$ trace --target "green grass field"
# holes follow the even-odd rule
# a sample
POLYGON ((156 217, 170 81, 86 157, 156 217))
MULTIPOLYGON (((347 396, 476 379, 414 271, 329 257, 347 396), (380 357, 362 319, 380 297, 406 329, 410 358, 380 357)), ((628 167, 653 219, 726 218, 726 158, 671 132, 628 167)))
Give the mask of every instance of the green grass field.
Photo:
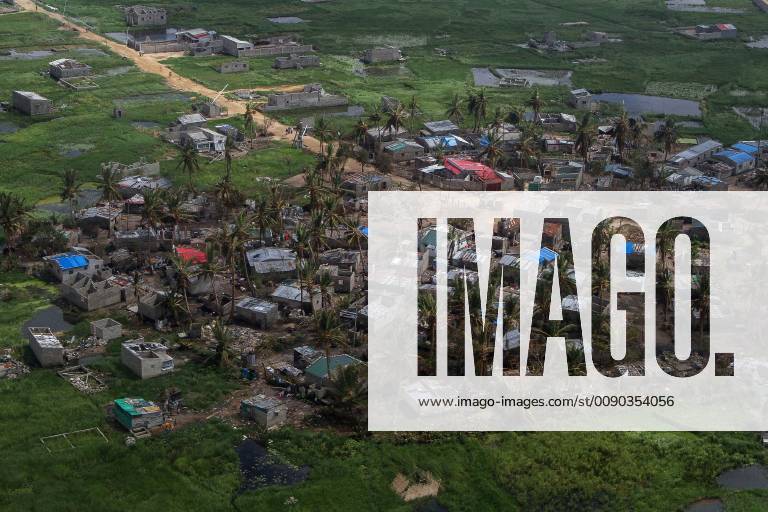
MULTIPOLYGON (((0 17, 0 52, 13 49, 19 52, 56 48, 56 54, 33 59, 12 59, 0 57, 0 97, 10 100, 11 90, 28 90, 37 92, 51 99, 57 111, 51 116, 32 118, 15 113, 0 113, 0 126, 12 126, 16 132, 0 133, 0 190, 11 190, 31 201, 58 202, 61 171, 71 168, 77 170, 86 187, 93 186, 102 162, 115 161, 129 163, 144 157, 149 160, 160 159, 172 178, 177 177, 173 170, 175 164, 163 160, 177 156, 174 148, 160 139, 159 131, 181 114, 190 112, 195 96, 171 90, 160 77, 141 72, 127 60, 77 38, 70 32, 58 30, 57 25, 40 14, 22 13, 0 17), (44 73, 50 60, 65 57, 75 58, 92 66, 98 88, 77 92, 59 85, 44 73), (111 112, 116 105, 125 109, 124 119, 114 119, 111 112)), ((235 179, 249 191, 250 175, 286 177, 292 172, 282 165, 286 157, 295 161, 294 174, 313 158, 283 145, 275 145, 263 153, 254 153, 235 163, 240 172, 235 179)), ((222 165, 204 165, 199 177, 203 186, 214 184, 222 174, 222 165)), ((226 121, 216 120, 211 125, 226 121)))
MULTIPOLYGON (((212 9, 205 2, 164 2, 169 11, 170 26, 183 28, 202 27, 241 37, 284 32, 296 33, 319 50, 324 67, 299 71, 275 71, 270 69, 271 59, 250 59, 251 72, 240 75, 220 75, 209 66, 225 57, 171 59, 172 67, 180 73, 217 89, 229 83, 231 88, 322 82, 330 91, 347 93, 353 103, 368 105, 385 94, 404 100, 416 94, 427 117, 441 117, 447 102, 454 92, 461 92, 471 79, 470 68, 480 66, 573 70, 573 85, 599 92, 645 92, 648 85, 658 82, 699 83, 718 86, 720 91, 708 97, 704 105, 704 120, 708 133, 729 142, 754 136, 753 129, 730 110, 735 103, 762 106, 760 99, 745 95, 736 103, 728 93, 729 86, 755 92, 768 87, 768 68, 763 64, 768 51, 748 49, 743 42, 750 36, 760 37, 768 32, 768 15, 762 13, 748 0, 713 0, 707 5, 744 9, 744 14, 685 13, 666 10, 663 0, 613 1, 590 0, 576 4, 557 2, 484 0, 479 2, 361 1, 336 1, 317 4, 271 0, 260 2, 257 10, 244 0, 234 0, 212 9), (384 43, 401 46, 409 59, 405 76, 380 75, 363 78, 352 72, 352 64, 363 49, 384 43), (584 42, 587 31, 604 31, 622 38, 623 42, 564 53, 542 54, 516 46, 553 29, 561 39, 584 42), (742 34, 740 40, 708 42, 693 41, 671 32, 675 27, 727 21, 736 24, 742 34), (274 16, 299 16, 307 22, 281 26, 265 19, 274 16), (450 58, 435 56, 434 47, 451 49, 450 58), (604 62, 575 64, 576 59, 603 58, 604 62), (560 25, 584 21, 588 25, 560 25)), ((111 6, 110 0, 75 0, 67 3, 72 14, 88 21, 101 32, 125 30, 120 11, 111 6)), ((493 91, 493 105, 521 105, 531 92, 526 90, 493 91)), ((543 88, 547 110, 565 110, 566 88, 543 88)), ((54 0, 52 5, 63 6, 63 0, 54 0)))

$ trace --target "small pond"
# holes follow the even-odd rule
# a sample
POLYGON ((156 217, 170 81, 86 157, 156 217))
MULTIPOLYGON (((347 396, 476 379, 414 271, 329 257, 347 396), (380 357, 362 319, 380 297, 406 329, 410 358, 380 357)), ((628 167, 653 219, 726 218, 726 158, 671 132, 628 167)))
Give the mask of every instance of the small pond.
POLYGON ((646 113, 672 115, 692 117, 700 117, 702 114, 700 107, 699 102, 691 100, 636 94, 614 93, 594 94, 593 99, 597 101, 624 105, 624 109, 631 115, 640 115, 646 113))

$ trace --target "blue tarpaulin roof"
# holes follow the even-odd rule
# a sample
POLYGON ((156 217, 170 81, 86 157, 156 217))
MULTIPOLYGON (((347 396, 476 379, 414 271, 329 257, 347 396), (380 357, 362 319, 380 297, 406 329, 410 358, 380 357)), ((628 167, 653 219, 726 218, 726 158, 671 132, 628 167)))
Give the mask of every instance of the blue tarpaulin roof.
POLYGON ((542 247, 540 251, 533 251, 525 254, 522 258, 531 261, 535 261, 538 259, 538 263, 548 263, 554 261, 558 258, 558 253, 546 247, 542 247))
POLYGON ((88 262, 87 258, 79 254, 75 253, 70 253, 54 256, 51 259, 57 263, 62 270, 68 270, 76 268, 86 267, 88 266, 88 262))
POLYGON ((753 160, 753 157, 747 154, 731 150, 726 150, 715 154, 714 157, 724 158, 728 159, 737 164, 743 164, 753 160))
POLYGON ((755 146, 749 144, 743 143, 737 143, 732 146, 732 148, 749 154, 755 154, 758 152, 758 148, 755 146))
POLYGON ((632 242, 626 242, 626 254, 631 255, 631 254, 642 253, 643 249, 636 244, 632 242))
POLYGON ((360 232, 367 237, 368 237, 368 230, 367 226, 362 226, 360 227, 359 228, 360 232))

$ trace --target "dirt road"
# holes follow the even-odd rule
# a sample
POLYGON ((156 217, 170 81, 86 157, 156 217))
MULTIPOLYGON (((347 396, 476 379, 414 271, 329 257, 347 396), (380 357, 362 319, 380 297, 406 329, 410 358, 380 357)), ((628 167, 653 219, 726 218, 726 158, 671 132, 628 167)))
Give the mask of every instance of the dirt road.
MULTIPOLYGON (((156 57, 149 55, 142 55, 126 46, 101 35, 88 31, 83 27, 77 25, 58 12, 53 12, 38 6, 31 0, 17 0, 16 4, 28 11, 41 13, 59 22, 66 27, 78 31, 80 38, 107 46, 113 52, 130 60, 140 69, 145 72, 161 76, 171 88, 186 92, 191 92, 211 98, 215 97, 219 92, 208 88, 190 79, 178 75, 156 57)), ((246 109, 246 102, 229 99, 222 96, 216 102, 227 108, 230 116, 245 114, 246 109)), ((292 142, 294 135, 286 133, 286 126, 274 120, 271 129, 273 139, 292 142)), ((304 145, 307 150, 314 153, 320 153, 320 141, 311 137, 304 137, 304 145)), ((349 161, 344 170, 348 172, 359 172, 359 162, 349 161)), ((256 122, 262 123, 265 117, 261 112, 254 112, 254 118, 256 122)))

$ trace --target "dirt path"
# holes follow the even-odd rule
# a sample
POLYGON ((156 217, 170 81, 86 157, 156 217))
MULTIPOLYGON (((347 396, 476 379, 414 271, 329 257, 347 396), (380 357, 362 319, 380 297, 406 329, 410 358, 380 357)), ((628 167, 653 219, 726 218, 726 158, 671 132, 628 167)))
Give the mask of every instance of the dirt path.
MULTIPOLYGON (((38 12, 58 21, 67 28, 78 31, 80 38, 106 46, 113 52, 130 60, 140 69, 145 72, 161 76, 171 88, 186 92, 192 92, 212 99, 219 93, 190 79, 178 75, 157 58, 168 58, 169 54, 161 54, 157 57, 150 55, 142 55, 126 46, 101 35, 88 31, 83 27, 79 26, 57 12, 53 12, 38 6, 31 0, 17 0, 17 5, 30 12, 38 12)), ((246 110, 246 102, 229 99, 222 96, 216 102, 227 108, 229 116, 242 115, 246 110)), ((287 134, 285 125, 274 121, 271 128, 272 139, 287 142, 292 142, 293 134, 287 134)), ((304 143, 305 149, 316 154, 320 153, 320 141, 311 137, 304 137, 304 143)), ((345 172, 359 172, 359 163, 355 161, 349 161, 345 167, 345 172)), ((260 112, 254 112, 254 120, 261 124, 266 117, 260 112)), ((283 86, 286 91, 294 86, 283 86)))

